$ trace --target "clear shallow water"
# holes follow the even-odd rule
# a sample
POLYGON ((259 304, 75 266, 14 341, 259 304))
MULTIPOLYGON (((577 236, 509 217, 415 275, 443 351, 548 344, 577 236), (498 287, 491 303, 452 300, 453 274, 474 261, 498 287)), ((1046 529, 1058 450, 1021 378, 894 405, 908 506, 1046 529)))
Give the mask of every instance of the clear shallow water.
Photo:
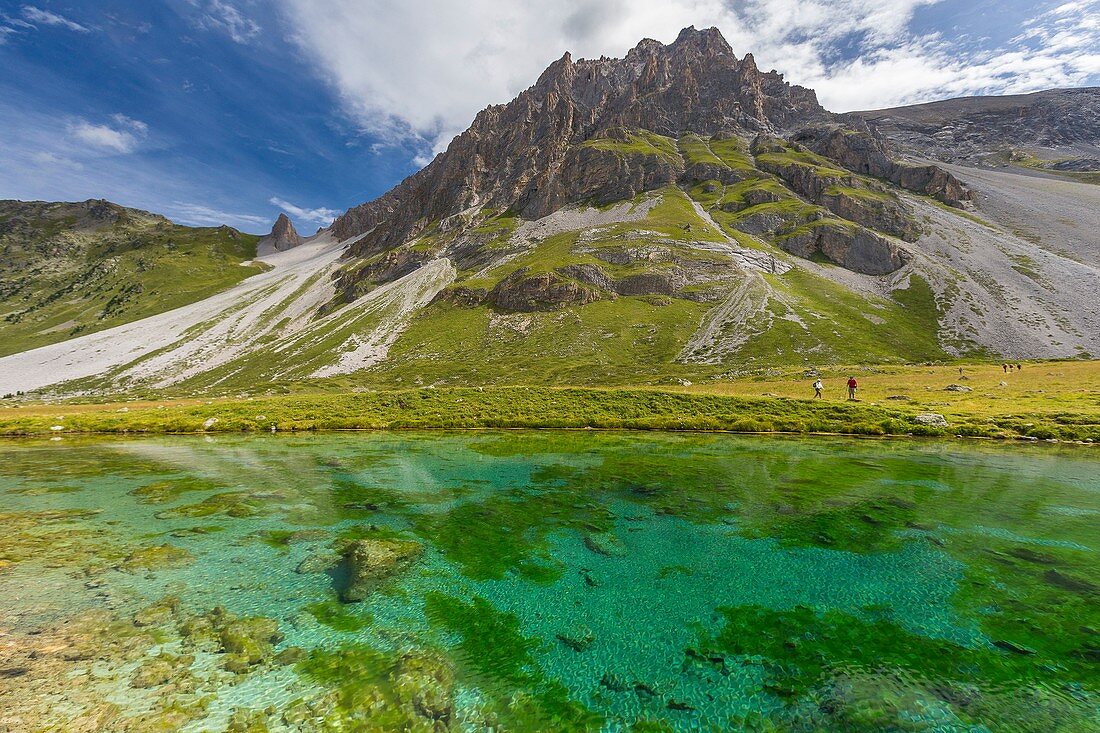
POLYGON ((228 437, 4 443, 0 479, 0 730, 78 729, 129 730, 725 730, 1100 731, 1100 453, 1069 448, 693 435, 511 432, 507 433, 228 437), (361 603, 342 604, 348 567, 301 573, 303 559, 333 557, 363 537, 376 543, 416 542, 420 553, 377 583, 361 603), (238 620, 262 616, 279 624, 247 663, 233 667, 235 628, 195 632, 217 605, 238 620), (146 674, 158 657, 164 674, 146 674), (159 602, 171 612, 142 612, 159 602))

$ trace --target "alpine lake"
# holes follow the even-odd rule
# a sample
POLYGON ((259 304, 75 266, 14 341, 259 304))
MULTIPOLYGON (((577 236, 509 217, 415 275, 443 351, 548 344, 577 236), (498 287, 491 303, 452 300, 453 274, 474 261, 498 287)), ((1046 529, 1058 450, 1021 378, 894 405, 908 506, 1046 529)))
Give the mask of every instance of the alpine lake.
POLYGON ((8 440, 0 450, 0 731, 969 731, 1100 732, 1100 452, 1064 445, 575 431, 489 431, 8 440))

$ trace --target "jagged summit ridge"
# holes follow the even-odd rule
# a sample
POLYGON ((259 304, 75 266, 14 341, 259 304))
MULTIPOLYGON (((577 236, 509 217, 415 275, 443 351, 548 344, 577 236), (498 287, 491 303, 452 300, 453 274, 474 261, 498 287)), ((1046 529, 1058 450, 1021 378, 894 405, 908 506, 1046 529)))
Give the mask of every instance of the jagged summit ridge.
POLYGON ((472 207, 513 208, 525 218, 539 218, 590 192, 582 185, 593 154, 578 148, 583 142, 637 128, 675 137, 685 130, 703 134, 779 132, 814 121, 829 121, 834 117, 820 106, 813 90, 787 84, 780 73, 759 71, 751 54, 739 60, 718 30, 686 28, 671 45, 644 39, 621 59, 573 60, 569 53, 550 65, 533 85, 507 104, 490 106, 479 113, 468 130, 455 138, 444 153, 384 196, 348 211, 334 223, 332 231, 340 240, 373 230, 353 251, 358 255, 384 250, 418 235, 431 223, 472 207))

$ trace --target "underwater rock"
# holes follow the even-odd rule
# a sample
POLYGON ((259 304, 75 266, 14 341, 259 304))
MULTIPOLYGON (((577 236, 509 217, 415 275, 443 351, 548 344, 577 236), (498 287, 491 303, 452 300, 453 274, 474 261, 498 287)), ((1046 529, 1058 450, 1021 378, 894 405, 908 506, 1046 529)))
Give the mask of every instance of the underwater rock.
POLYGON ((313 553, 305 557, 295 568, 295 572, 299 574, 311 574, 324 572, 336 566, 342 561, 342 557, 336 553, 328 552, 321 552, 319 553, 313 553))
POLYGON ((287 666, 299 663, 308 657, 308 653, 300 647, 292 646, 280 651, 275 657, 275 662, 280 665, 287 666))
POLYGON ((995 647, 1021 655, 1033 655, 1037 652, 1035 650, 1015 643, 1007 640, 997 639, 992 642, 995 647))
POLYGON ((433 722, 437 729, 449 727, 455 712, 453 691, 454 685, 454 672, 450 665, 441 657, 423 650, 414 650, 403 655, 396 665, 392 677, 395 692, 402 705, 411 716, 433 722))
POLYGON ((246 672, 252 667, 269 662, 275 657, 274 646, 284 638, 275 619, 257 616, 241 618, 227 611, 224 607, 218 606, 204 614, 189 617, 180 624, 179 633, 187 644, 213 651, 224 653, 223 668, 238 674, 246 672))
POLYGON ((1054 568, 1043 574, 1044 580, 1052 585, 1068 590, 1079 593, 1092 595, 1100 592, 1100 587, 1099 587, 1088 581, 1064 574, 1054 568))
POLYGON ((165 654, 148 660, 138 667, 131 679, 131 686, 140 689, 144 689, 164 685, 174 678, 187 673, 194 660, 194 656, 188 655, 178 656, 165 654))
POLYGON ((603 675, 600 681, 600 686, 614 692, 626 692, 631 690, 633 687, 627 680, 615 673, 607 670, 603 675))
POLYGON ((594 553, 610 557, 619 556, 625 556, 627 553, 626 547, 619 538, 612 534, 605 533, 603 534, 589 534, 584 537, 584 543, 585 547, 594 553))
POLYGON ((167 596, 159 601, 137 612, 133 618, 134 625, 138 627, 158 626, 164 624, 178 616, 181 605, 180 597, 174 596, 167 596))
POLYGON ((565 631, 558 632, 555 637, 561 642, 576 652, 584 652, 596 639, 594 632, 588 627, 584 625, 580 625, 565 631))
POLYGON ((139 548, 130 553, 115 569, 127 572, 135 572, 139 570, 153 570, 182 567, 193 561, 193 556, 189 551, 169 544, 139 548))
POLYGON ((361 539, 352 543, 345 551, 344 555, 350 574, 348 585, 339 595, 343 602, 361 602, 383 581, 404 569, 418 558, 423 548, 419 543, 411 541, 384 539, 361 539))
POLYGON ((219 639, 225 652, 229 654, 244 657, 250 665, 260 664, 272 658, 273 654, 273 645, 283 639, 277 620, 261 617, 235 618, 228 614, 219 631, 219 639))
POLYGON ((1019 559, 1038 564, 1053 565, 1058 563, 1057 558, 1049 554, 1041 553, 1026 547, 1014 547, 1008 550, 1008 554, 1019 559))

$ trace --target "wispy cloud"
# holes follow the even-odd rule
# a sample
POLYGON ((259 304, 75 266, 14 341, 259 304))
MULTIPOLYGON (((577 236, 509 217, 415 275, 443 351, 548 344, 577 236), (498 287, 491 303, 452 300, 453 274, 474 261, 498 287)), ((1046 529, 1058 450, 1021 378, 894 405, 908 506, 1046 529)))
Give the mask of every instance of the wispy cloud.
POLYGON ((260 216, 227 212, 203 204, 183 202, 176 202, 166 208, 165 214, 174 221, 184 224, 202 226, 218 226, 231 222, 249 224, 261 227, 270 225, 270 221, 260 216))
POLYGON ((202 12, 199 22, 200 27, 212 30, 219 30, 226 33, 234 42, 241 44, 247 44, 257 37, 262 31, 261 26, 243 13, 235 6, 227 0, 191 0, 192 4, 199 8, 202 12))
POLYGON ((91 31, 91 28, 85 26, 57 13, 29 5, 22 6, 22 13, 24 18, 31 23, 38 23, 43 25, 61 27, 74 32, 87 33, 91 31))
POLYGON ((301 207, 277 197, 271 197, 270 203, 280 208, 295 219, 315 223, 324 226, 331 224, 334 219, 343 212, 327 208, 307 208, 301 207))
POLYGON ((133 152, 148 134, 148 127, 145 123, 117 113, 110 118, 111 124, 95 124, 83 119, 79 119, 69 125, 69 132, 75 139, 94 148, 109 152, 124 154, 133 152))

